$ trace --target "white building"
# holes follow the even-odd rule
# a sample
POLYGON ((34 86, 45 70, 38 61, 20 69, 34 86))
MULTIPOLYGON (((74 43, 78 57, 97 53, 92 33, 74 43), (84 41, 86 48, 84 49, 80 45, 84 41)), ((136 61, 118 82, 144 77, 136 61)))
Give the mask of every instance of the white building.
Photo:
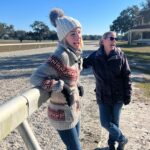
POLYGON ((141 10, 138 17, 137 18, 137 24, 135 24, 135 26, 128 31, 128 43, 131 44, 149 44, 150 46, 150 9, 146 9, 148 10, 141 10))

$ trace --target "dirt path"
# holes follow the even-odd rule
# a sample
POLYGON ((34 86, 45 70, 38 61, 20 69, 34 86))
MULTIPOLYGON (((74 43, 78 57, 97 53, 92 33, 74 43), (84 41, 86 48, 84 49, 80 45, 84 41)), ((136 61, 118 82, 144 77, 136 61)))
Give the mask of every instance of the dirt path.
MULTIPOLYGON (((0 65, 0 104, 4 103, 4 102, 18 94, 23 92, 30 88, 29 79, 31 73, 39 64, 45 60, 50 50, 49 48, 44 49, 29 51, 25 51, 6 53, 0 56, 0 63, 3 65, 0 65)), ((126 147, 126 150, 150 150, 150 102, 143 102, 143 93, 140 89, 136 88, 134 81, 133 84, 133 96, 131 104, 127 106, 124 106, 121 116, 121 121, 120 125, 123 132, 128 138, 129 142, 126 147)), ((97 106, 94 92, 95 84, 94 76, 92 75, 91 70, 87 70, 82 72, 81 81, 84 87, 85 91, 85 95, 82 100, 83 104, 83 108, 81 120, 81 143, 83 147, 83 150, 108 150, 107 143, 107 132, 100 127, 99 119, 98 106, 97 106)), ((64 150, 65 148, 62 142, 58 136, 56 132, 49 124, 47 117, 47 102, 42 107, 29 118, 30 125, 33 130, 42 149, 43 150, 64 150)), ((17 130, 15 130, 8 136, 4 140, 0 142, 0 150, 27 150, 17 130)), ((132 76, 133 79, 142 79, 143 75, 137 73, 132 76)), ((98 49, 94 46, 88 45, 90 46, 86 46, 85 55, 89 49, 98 49)))
MULTIPOLYGON (((134 88, 133 89, 133 96, 131 104, 127 106, 124 106, 123 109, 121 116, 121 128, 124 134, 128 137, 129 141, 126 147, 126 150, 150 150, 150 121, 149 117, 150 113, 150 103, 146 102, 144 103, 139 101, 143 99, 140 89, 134 88)), ((100 145, 98 146, 102 148, 98 150, 107 150, 107 140, 106 140, 108 135, 106 131, 103 128, 102 135, 102 139, 100 145)))
MULTIPOLYGON (((150 113, 150 102, 147 101, 143 102, 144 97, 143 96, 143 92, 139 89, 135 87, 135 83, 133 81, 133 91, 132 102, 129 104, 131 105, 123 106, 120 125, 122 130, 124 134, 128 137, 129 141, 126 147, 127 150, 150 150, 150 121, 149 117, 150 113)), ((94 87, 93 82, 94 84, 94 79, 92 76, 86 77, 88 76, 84 77, 84 83, 83 81, 86 91, 87 95, 85 95, 84 100, 84 104, 85 106, 84 111, 86 112, 86 116, 84 117, 82 121, 84 122, 82 131, 84 135, 84 136, 83 140, 81 137, 81 141, 83 141, 83 148, 86 150, 108 150, 107 142, 108 134, 106 130, 101 128, 100 127, 99 121, 98 108, 96 104, 94 92, 93 91, 94 87), (91 100, 87 102, 87 99, 91 100)), ((138 77, 142 78, 146 76, 143 74, 138 74, 136 73, 132 75, 132 78, 137 79, 138 77)), ((147 76, 148 79, 150 76, 147 76)))

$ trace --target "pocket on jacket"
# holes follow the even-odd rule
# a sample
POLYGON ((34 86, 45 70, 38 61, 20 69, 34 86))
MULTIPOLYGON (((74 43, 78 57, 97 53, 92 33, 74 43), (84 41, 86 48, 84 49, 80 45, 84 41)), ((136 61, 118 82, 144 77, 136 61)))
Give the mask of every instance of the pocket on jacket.
POLYGON ((110 64, 110 68, 112 71, 114 75, 119 75, 121 72, 121 59, 118 59, 116 60, 110 64))

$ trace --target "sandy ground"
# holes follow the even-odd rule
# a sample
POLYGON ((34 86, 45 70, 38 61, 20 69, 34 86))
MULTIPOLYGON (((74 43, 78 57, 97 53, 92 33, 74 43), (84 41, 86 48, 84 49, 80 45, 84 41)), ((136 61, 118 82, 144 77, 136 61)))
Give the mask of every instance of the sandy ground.
MULTIPOLYGON (((0 104, 2 104, 13 97, 29 89, 31 86, 29 82, 29 78, 33 70, 48 57, 49 53, 53 51, 54 48, 41 48, 43 49, 38 49, 23 51, 18 51, 6 53, 1 53, 0 60, 0 104)), ((133 82, 133 95, 131 104, 123 107, 120 125, 122 130, 124 134, 128 137, 129 141, 126 147, 126 150, 150 150, 150 121, 149 117, 150 113, 150 103, 146 100, 149 99, 143 96, 143 92, 139 89, 135 87, 135 82, 133 82)), ((94 75, 93 77, 92 73, 89 69, 82 72, 81 78, 81 82, 83 85, 86 93, 82 100, 83 106, 81 121, 81 143, 84 150, 108 150, 107 143, 107 138, 108 134, 105 130, 101 128, 99 121, 99 114, 94 92, 95 84, 94 75)), ((28 118, 30 125, 33 130, 42 150, 64 150, 65 147, 60 139, 57 134, 53 127, 51 127, 48 121, 46 113, 48 103, 45 103, 40 109, 28 118)), ((27 150, 27 149, 17 129, 16 129, 4 139, 0 143, 0 150, 27 150)), ((96 45, 90 43, 86 43, 89 45, 85 45, 84 56, 90 52, 89 50, 97 49, 96 45)), ((144 74, 133 73, 132 76, 133 79, 138 79, 145 78, 144 74)), ((145 77, 149 79, 149 75, 145 77)))

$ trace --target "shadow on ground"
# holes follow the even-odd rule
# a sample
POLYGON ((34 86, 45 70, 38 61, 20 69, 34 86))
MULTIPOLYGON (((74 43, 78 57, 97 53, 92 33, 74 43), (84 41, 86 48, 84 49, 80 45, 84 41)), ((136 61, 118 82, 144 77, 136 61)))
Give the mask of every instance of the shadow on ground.
MULTIPOLYGON (((25 77, 29 77, 32 73, 34 69, 35 69, 41 64, 45 61, 47 60, 47 58, 53 53, 45 53, 43 54, 27 55, 23 56, 9 57, 1 57, 0 62, 0 80, 7 79, 11 79, 25 77)), ((89 75, 93 75, 92 69, 90 68, 88 69, 86 69, 82 70, 81 75, 84 76, 89 75)), ((93 52, 93 50, 84 50, 82 56, 83 58, 87 56, 93 52)), ((132 79, 134 80, 132 81, 142 81, 141 77, 140 76, 138 80, 137 77, 132 79)), ((149 68, 149 62, 148 64, 144 66, 147 67, 144 69, 149 70, 146 68, 149 68)), ((131 63, 131 67, 133 67, 134 69, 134 63, 131 63)), ((138 64, 135 64, 136 65, 140 66, 139 62, 138 64)), ((143 55, 146 55, 144 52, 143 55)), ((130 62, 130 57, 129 60, 130 62)))
MULTIPOLYGON (((48 58, 52 53, 45 53, 43 54, 27 55, 23 56, 9 57, 1 57, 0 62, 0 80, 5 79, 12 79, 22 77, 29 77, 31 75, 32 71, 32 70, 36 69, 39 65, 46 61, 48 58)), ((87 50, 83 52, 83 57, 85 57, 94 51, 87 50)), ((83 75, 90 73, 92 72, 88 71, 91 69, 86 69, 88 70, 83 71, 83 75)))
POLYGON ((105 148, 97 148, 93 150, 109 150, 109 148, 107 147, 103 147, 105 148))

